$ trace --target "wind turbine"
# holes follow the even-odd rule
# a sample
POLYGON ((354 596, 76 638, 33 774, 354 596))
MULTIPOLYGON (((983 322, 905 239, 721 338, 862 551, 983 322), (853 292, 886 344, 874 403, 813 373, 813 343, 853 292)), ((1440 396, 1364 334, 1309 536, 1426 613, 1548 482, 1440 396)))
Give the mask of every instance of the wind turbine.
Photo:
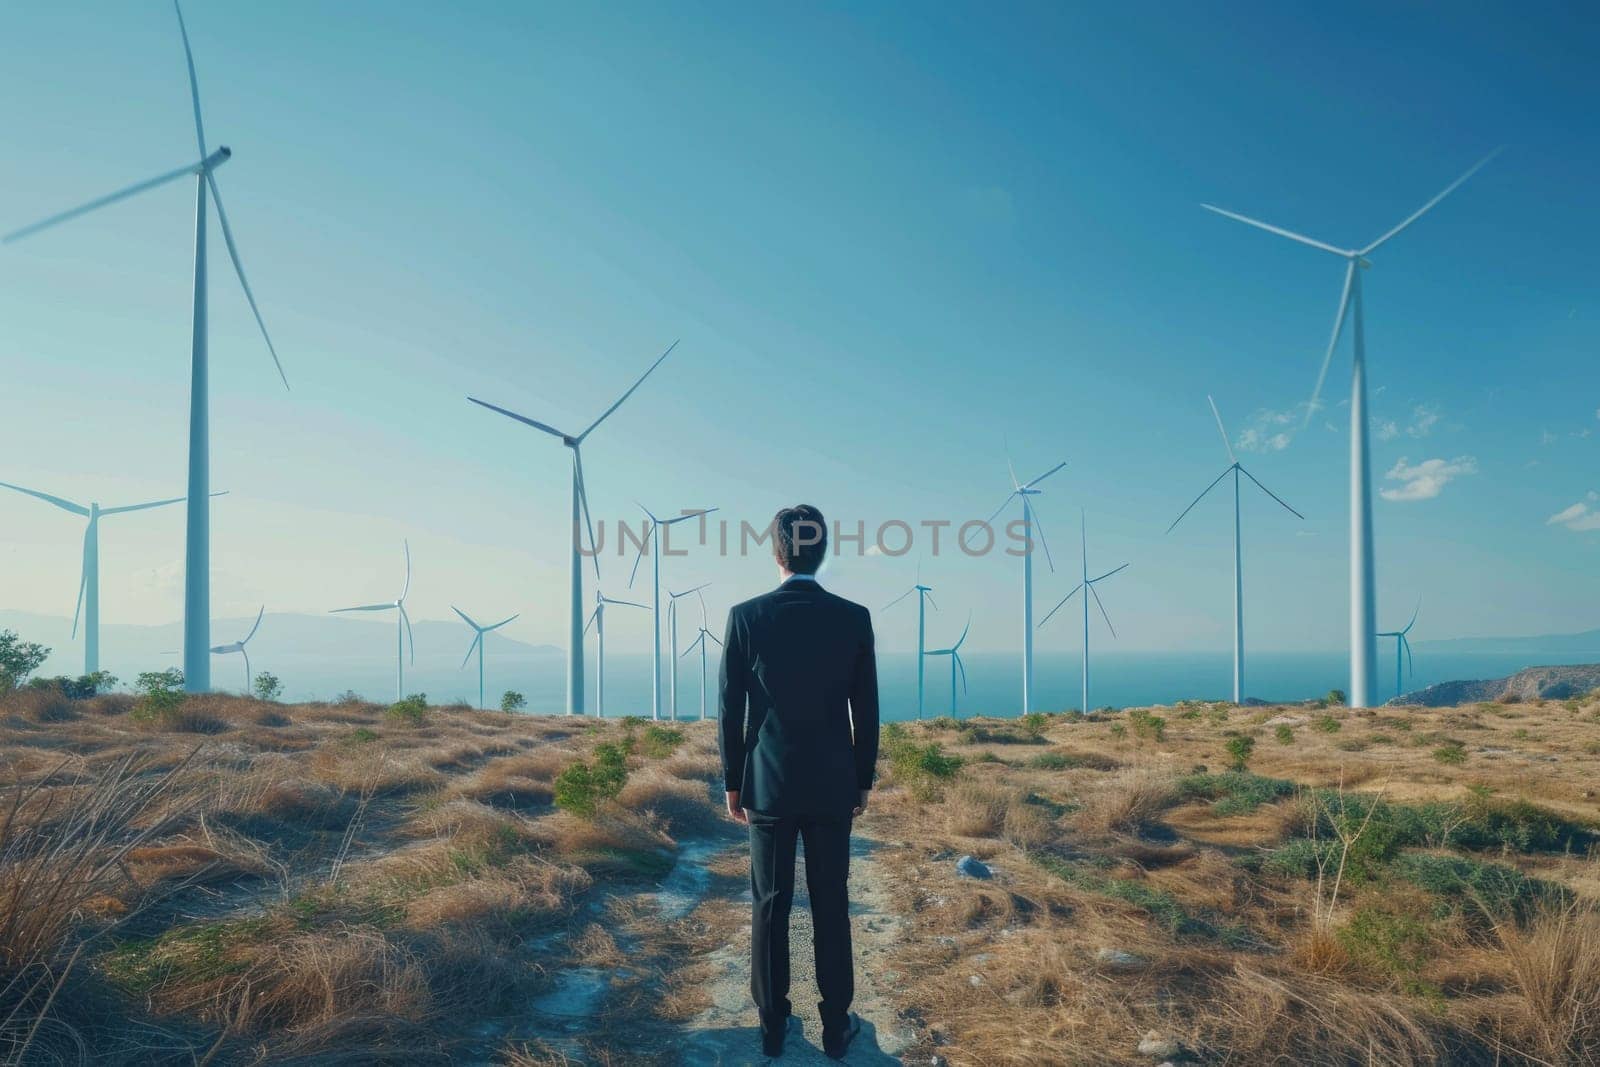
POLYGON ((1305 517, 1260 483, 1237 459, 1214 401, 1208 394, 1208 399, 1230 460, 1230 465, 1175 519, 1166 532, 1170 533, 1207 494, 1231 474, 1233 482, 1235 551, 1234 564, 1234 668, 1233 703, 1238 704, 1243 701, 1244 678, 1244 638, 1242 592, 1242 548, 1240 506, 1240 475, 1242 474, 1289 512, 1299 518, 1305 517))
POLYGON ((1415 623, 1420 610, 1420 597, 1412 616, 1404 628, 1397 631, 1379 632, 1375 637, 1393 637, 1397 639, 1396 648, 1396 698, 1403 694, 1402 656, 1405 665, 1414 673, 1414 665, 1408 635, 1415 623))
POLYGON ((227 145, 208 153, 204 135, 196 72, 181 10, 174 0, 188 71, 199 161, 151 178, 7 234, 0 241, 11 242, 162 185, 191 176, 196 179, 196 197, 189 435, 188 503, 185 548, 184 671, 186 692, 204 692, 210 689, 210 629, 209 404, 207 251, 207 206, 213 202, 226 248, 246 299, 286 390, 289 384, 246 278, 213 172, 232 156, 227 145))
POLYGON ((408 592, 411 579, 411 563, 408 541, 403 541, 405 557, 405 581, 400 595, 392 602, 372 604, 333 610, 332 614, 359 611, 365 612, 397 610, 397 701, 404 698, 403 671, 406 660, 405 651, 408 643, 410 650, 410 660, 414 666, 414 641, 408 615, 403 604, 408 592))
MULTIPOLYGON (((1019 499, 1022 505, 1021 520, 1025 550, 1023 554, 1023 612, 1022 715, 1032 710, 1034 624, 1033 620, 1033 530, 1038 521, 1028 498, 1041 492, 1036 486, 1066 466, 1065 460, 1028 482, 1019 484, 1008 456, 1008 469, 1013 486, 1012 491, 985 523, 991 523, 1013 499, 1019 499)), ((1053 573, 1053 563, 1041 524, 1038 529, 1039 542, 1044 548, 1048 567, 1053 573)))
POLYGON ((678 342, 674 341, 623 395, 578 435, 569 435, 551 426, 479 399, 468 397, 470 401, 558 438, 572 453, 572 475, 569 644, 566 714, 582 714, 584 709, 583 636, 586 629, 583 612, 580 519, 587 526, 597 584, 599 579, 598 550, 588 506, 581 457, 581 443, 603 422, 620 407, 673 350, 678 342))
POLYGON ((884 613, 913 593, 918 594, 918 614, 917 677, 918 685, 917 718, 922 719, 924 708, 925 611, 927 603, 933 603, 936 611, 937 607, 931 596, 931 587, 924 585, 920 582, 920 567, 919 565, 916 583, 883 608, 884 613))
POLYGON ((957 715, 957 694, 956 690, 957 674, 959 670, 962 692, 966 692, 966 677, 963 663, 959 655, 959 649, 964 642, 970 629, 970 614, 967 623, 958 639, 951 647, 927 652, 927 656, 949 656, 951 660, 951 716, 957 715))
POLYGON ((668 625, 671 647, 670 695, 671 717, 674 722, 678 720, 678 659, 677 600, 692 593, 698 593, 712 583, 707 582, 674 594, 669 589, 668 616, 668 625))
POLYGON ((1371 482, 1362 287, 1359 270, 1371 267, 1369 256, 1437 205, 1499 153, 1499 148, 1478 162, 1421 207, 1371 243, 1359 249, 1345 249, 1209 204, 1201 204, 1205 209, 1246 224, 1332 254, 1346 260, 1345 276, 1331 336, 1306 415, 1306 425, 1319 405, 1321 390, 1347 316, 1353 320, 1353 353, 1350 414, 1351 439, 1350 464, 1350 640, 1351 646, 1350 707, 1365 708, 1372 702, 1376 653, 1375 573, 1371 505, 1371 482))
POLYGON ((1088 603, 1091 596, 1098 607, 1113 637, 1117 637, 1114 627, 1095 588, 1096 584, 1127 568, 1129 564, 1125 563, 1091 580, 1087 572, 1086 519, 1081 516, 1082 530, 1081 581, 1040 622, 1040 628, 1080 590, 1086 590, 1082 599, 1083 617, 1082 702, 1082 710, 1085 714, 1090 710, 1089 699, 1089 620, 1088 603))
POLYGON ((635 602, 617 599, 608 597, 597 589, 594 609, 582 630, 586 633, 590 623, 595 627, 597 639, 596 682, 596 717, 604 717, 604 659, 605 651, 604 628, 604 618, 607 605, 631 606, 645 610, 650 610, 646 605, 635 602))
MULTIPOLYGON (((98 525, 101 518, 109 515, 156 508, 182 502, 187 498, 179 497, 131 505, 103 508, 95 501, 86 506, 50 494, 1 481, 0 486, 43 500, 71 513, 88 518, 84 538, 80 583, 71 636, 76 637, 80 615, 85 619, 85 674, 92 674, 99 670, 99 568, 98 525)), ((225 495, 227 491, 219 491, 211 496, 225 495)))
POLYGON ((210 648, 209 652, 213 654, 224 654, 239 653, 244 657, 245 677, 245 686, 243 692, 247 695, 251 693, 252 673, 246 645, 253 638, 261 623, 264 612, 264 604, 258 612, 258 616, 250 630, 243 639, 229 644, 215 646, 210 648))
POLYGON ((484 626, 477 623, 460 609, 452 605, 452 610, 470 627, 475 631, 475 636, 466 653, 461 666, 465 667, 475 648, 478 653, 478 667, 480 696, 479 705, 481 710, 484 706, 484 635, 505 625, 519 617, 520 613, 516 614, 492 625, 484 626))
POLYGON ((696 640, 683 652, 686 657, 698 647, 700 651, 701 680, 700 699, 700 718, 703 722, 707 717, 707 674, 708 640, 720 646, 724 644, 706 627, 705 608, 703 597, 701 598, 702 620, 696 640))
MULTIPOLYGON (((649 521, 644 538, 640 543, 634 566, 629 581, 629 589, 633 586, 643 554, 648 545, 653 558, 652 611, 653 652, 652 661, 652 718, 658 721, 661 717, 661 659, 660 580, 661 538, 663 529, 692 518, 700 518, 719 509, 715 507, 686 512, 672 518, 661 520, 641 504, 639 505, 649 521)), ((676 703, 674 694, 672 715, 676 718, 676 703)), ((676 658, 674 645, 674 667, 676 658)))

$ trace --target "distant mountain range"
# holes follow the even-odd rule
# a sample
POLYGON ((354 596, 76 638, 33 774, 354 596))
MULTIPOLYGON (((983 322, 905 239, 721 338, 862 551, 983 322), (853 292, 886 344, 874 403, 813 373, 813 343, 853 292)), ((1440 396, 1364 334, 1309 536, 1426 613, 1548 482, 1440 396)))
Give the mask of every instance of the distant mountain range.
POLYGON ((1441 653, 1506 653, 1528 652, 1543 655, 1572 655, 1576 661, 1600 661, 1600 628, 1577 633, 1516 637, 1473 637, 1413 642, 1413 646, 1419 653, 1424 649, 1441 653))

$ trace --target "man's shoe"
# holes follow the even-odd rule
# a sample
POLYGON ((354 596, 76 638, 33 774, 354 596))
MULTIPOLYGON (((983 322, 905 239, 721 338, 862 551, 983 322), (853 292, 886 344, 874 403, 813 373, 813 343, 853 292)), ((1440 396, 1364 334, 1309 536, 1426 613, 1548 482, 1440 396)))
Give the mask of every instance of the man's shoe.
POLYGON ((773 1029, 762 1028, 762 1046, 763 1054, 770 1058, 777 1058, 783 1054, 786 1035, 791 1022, 792 1016, 786 1011, 785 1015, 773 1029))
POLYGON ((836 1033, 823 1033, 823 1050, 828 1057, 837 1060, 843 1060, 852 1041, 861 1032, 861 1021, 855 1013, 851 1012, 848 1016, 846 1028, 836 1033))

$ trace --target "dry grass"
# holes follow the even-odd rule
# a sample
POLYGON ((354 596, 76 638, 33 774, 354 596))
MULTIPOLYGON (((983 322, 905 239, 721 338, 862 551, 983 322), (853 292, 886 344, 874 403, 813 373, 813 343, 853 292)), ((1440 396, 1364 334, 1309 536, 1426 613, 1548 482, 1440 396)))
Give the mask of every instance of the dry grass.
POLYGON ((1171 774, 1146 767, 1133 767, 1106 776, 1095 789, 1084 796, 1082 810, 1077 819, 1078 826, 1087 832, 1103 834, 1116 833, 1136 834, 1153 825, 1175 800, 1174 782, 1171 774))
POLYGON ((1600 1054, 1600 916, 1592 902, 1545 906, 1523 929, 1507 923, 1495 929, 1521 1003, 1519 1012, 1505 1021, 1541 1059, 1549 1063, 1593 1062, 1600 1054))

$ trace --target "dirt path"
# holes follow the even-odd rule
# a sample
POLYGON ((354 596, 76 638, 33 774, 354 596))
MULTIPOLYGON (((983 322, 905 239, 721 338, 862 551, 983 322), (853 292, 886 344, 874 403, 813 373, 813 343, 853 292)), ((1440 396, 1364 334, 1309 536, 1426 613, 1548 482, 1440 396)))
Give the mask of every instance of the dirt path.
MULTIPOLYGON (((834 1064, 822 1053, 813 965, 812 928, 802 860, 797 866, 795 898, 791 921, 792 999, 795 1008, 782 1060, 768 1060, 761 1052, 755 1012, 749 993, 749 890, 742 893, 743 921, 730 926, 727 944, 706 956, 710 974, 704 986, 712 1005, 685 1025, 681 1062, 699 1067, 731 1067, 771 1063, 809 1067, 834 1064)), ((858 1066, 900 1064, 899 1053, 914 1042, 910 1025, 899 1017, 890 998, 891 956, 904 922, 889 903, 887 870, 875 859, 876 843, 858 833, 852 840, 850 891, 856 982, 854 1009, 862 1018, 862 1031, 852 1044, 845 1063, 858 1066)))

